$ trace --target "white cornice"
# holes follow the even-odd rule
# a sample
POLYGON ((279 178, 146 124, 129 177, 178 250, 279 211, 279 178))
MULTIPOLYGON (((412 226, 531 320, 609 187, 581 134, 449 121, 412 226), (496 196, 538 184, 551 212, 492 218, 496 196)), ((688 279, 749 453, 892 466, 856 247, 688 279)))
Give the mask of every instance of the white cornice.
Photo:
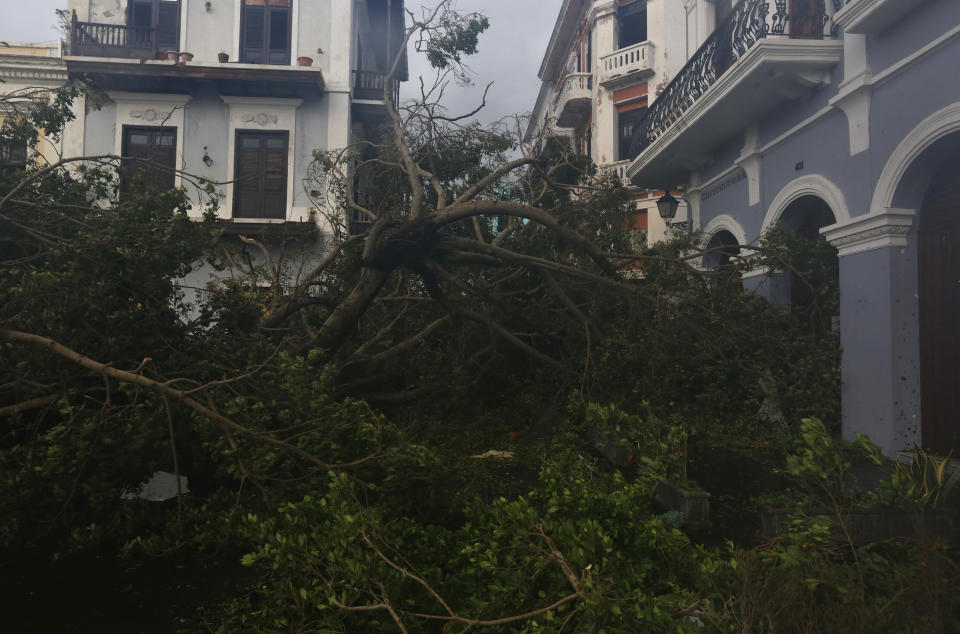
POLYGON ((891 208, 880 214, 867 214, 821 229, 821 233, 837 249, 841 257, 888 247, 907 247, 907 237, 912 227, 916 214, 915 210, 895 209, 891 208))
POLYGON ((839 62, 842 56, 842 42, 833 40, 819 40, 787 39, 768 37, 759 40, 738 60, 681 115, 638 156, 628 170, 627 175, 631 180, 648 165, 657 160, 668 147, 695 122, 703 117, 737 87, 766 64, 795 66, 805 63, 823 73, 822 82, 830 79, 822 69, 839 62))

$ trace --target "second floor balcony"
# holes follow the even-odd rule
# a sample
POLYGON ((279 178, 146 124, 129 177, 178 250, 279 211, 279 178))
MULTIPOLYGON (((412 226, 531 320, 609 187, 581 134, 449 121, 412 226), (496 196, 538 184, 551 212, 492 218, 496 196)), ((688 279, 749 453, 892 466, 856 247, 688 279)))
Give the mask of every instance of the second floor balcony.
POLYGON ((579 73, 568 73, 561 81, 555 100, 554 110, 558 127, 567 128, 574 127, 580 123, 592 109, 592 84, 593 78, 591 73, 577 72, 579 73))
POLYGON ((628 176, 639 186, 663 188, 683 183, 692 166, 703 164, 705 156, 744 130, 747 126, 783 103, 804 96, 809 89, 830 83, 830 69, 842 59, 842 47, 831 19, 840 0, 828 3, 822 0, 741 0, 652 104, 646 115, 634 128, 631 154, 637 157, 628 170, 628 176))
POLYGON ((155 59, 160 51, 157 29, 116 24, 99 23, 78 21, 76 12, 73 11, 70 30, 70 54, 76 56, 140 59, 155 59))
MULTIPOLYGON (((384 102, 384 89, 387 75, 376 71, 356 70, 353 73, 353 98, 362 100, 384 102)), ((399 90, 400 82, 394 78, 390 83, 388 94, 392 104, 396 105, 399 101, 399 90)))
POLYGON ((646 80, 654 74, 652 67, 653 46, 650 42, 646 41, 620 49, 600 58, 599 63, 601 85, 612 88, 627 84, 646 80))

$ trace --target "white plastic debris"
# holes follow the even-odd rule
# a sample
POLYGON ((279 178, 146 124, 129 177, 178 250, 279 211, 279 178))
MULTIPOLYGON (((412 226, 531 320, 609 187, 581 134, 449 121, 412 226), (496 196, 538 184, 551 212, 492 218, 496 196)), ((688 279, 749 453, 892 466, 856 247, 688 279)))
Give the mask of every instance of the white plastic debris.
MULTIPOLYGON (((159 502, 178 497, 177 477, 175 474, 163 471, 156 471, 150 478, 141 484, 139 491, 127 490, 121 494, 121 499, 127 500, 140 499, 159 502)), ((189 493, 187 476, 180 475, 180 492, 184 494, 189 493)))
POLYGON ((484 453, 472 456, 471 457, 475 459, 495 458, 506 459, 510 459, 514 457, 514 453, 509 451, 490 450, 484 453))

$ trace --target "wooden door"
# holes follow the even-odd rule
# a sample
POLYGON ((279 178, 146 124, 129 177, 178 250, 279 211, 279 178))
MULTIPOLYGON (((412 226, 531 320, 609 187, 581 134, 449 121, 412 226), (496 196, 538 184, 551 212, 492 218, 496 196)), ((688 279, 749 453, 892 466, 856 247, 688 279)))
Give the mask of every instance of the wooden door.
POLYGON ((790 37, 802 39, 822 39, 826 20, 825 0, 790 0, 789 7, 789 13, 790 37))
POLYGON ((932 183, 919 216, 918 248, 922 417, 922 440, 924 447, 942 454, 960 449, 960 154, 945 164, 932 183))
POLYGON ((237 131, 234 200, 234 218, 261 218, 282 219, 286 217, 286 205, 288 154, 288 132, 277 132, 237 131))

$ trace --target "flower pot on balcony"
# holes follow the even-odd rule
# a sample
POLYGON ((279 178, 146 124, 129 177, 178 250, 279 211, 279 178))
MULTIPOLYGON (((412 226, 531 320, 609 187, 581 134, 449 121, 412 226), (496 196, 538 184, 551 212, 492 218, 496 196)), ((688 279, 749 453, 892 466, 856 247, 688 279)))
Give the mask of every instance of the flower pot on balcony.
POLYGON ((222 53, 218 53, 218 59, 219 63, 228 63, 229 61, 229 54, 221 52, 222 53))
POLYGON ((306 67, 310 67, 313 63, 313 58, 305 56, 300 56, 297 60, 299 66, 306 67))
POLYGON ((189 62, 193 60, 194 56, 192 53, 188 52, 181 52, 180 55, 180 60, 183 62, 189 62))
POLYGON ((166 53, 166 60, 171 61, 175 62, 179 60, 179 53, 174 51, 169 51, 167 52, 166 53))

